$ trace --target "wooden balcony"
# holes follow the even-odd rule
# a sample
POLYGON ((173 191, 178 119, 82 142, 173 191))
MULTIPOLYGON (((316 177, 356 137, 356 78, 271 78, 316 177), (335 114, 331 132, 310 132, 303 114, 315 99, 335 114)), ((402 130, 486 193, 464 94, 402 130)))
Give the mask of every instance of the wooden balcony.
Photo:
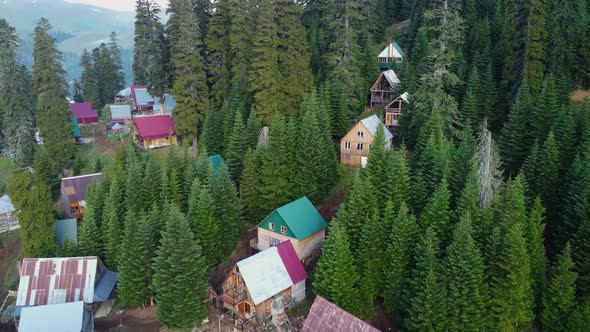
POLYGON ((247 293, 244 291, 240 292, 234 289, 235 290, 224 290, 223 294, 220 297, 223 302, 232 306, 235 307, 241 302, 246 300, 247 298, 247 293))

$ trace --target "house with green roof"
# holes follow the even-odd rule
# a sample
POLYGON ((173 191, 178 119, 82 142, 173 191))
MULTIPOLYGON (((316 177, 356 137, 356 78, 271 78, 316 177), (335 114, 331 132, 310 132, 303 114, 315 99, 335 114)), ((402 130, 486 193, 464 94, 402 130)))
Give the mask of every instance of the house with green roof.
POLYGON ((397 43, 398 42, 393 41, 393 42, 387 44, 385 48, 379 53, 378 58, 378 64, 380 69, 383 70, 391 69, 394 62, 398 64, 402 63, 405 57, 405 54, 401 48, 397 43))
POLYGON ((291 241, 299 259, 303 259, 310 256, 314 251, 320 249, 325 239, 325 231, 327 223, 306 196, 296 200, 278 208, 258 224, 257 229, 257 241, 254 247, 261 251, 279 244, 287 240, 291 241))

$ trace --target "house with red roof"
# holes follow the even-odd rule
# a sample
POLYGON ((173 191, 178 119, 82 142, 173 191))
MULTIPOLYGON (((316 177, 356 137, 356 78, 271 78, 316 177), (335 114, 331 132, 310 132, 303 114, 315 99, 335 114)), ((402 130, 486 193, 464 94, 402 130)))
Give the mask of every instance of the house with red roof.
POLYGON ((93 123, 98 122, 98 112, 95 110, 93 110, 90 102, 85 102, 81 103, 70 103, 70 108, 73 115, 77 120, 78 124, 93 123))
POLYGON ((232 269, 222 284, 222 293, 218 298, 218 306, 236 314, 242 322, 251 321, 261 323, 271 316, 271 307, 275 299, 281 299, 285 308, 292 306, 305 298, 305 283, 307 275, 302 264, 297 255, 291 241, 286 241, 238 262, 232 269))
POLYGON ((177 144, 177 140, 174 121, 169 114, 160 114, 158 115, 136 116, 132 126, 132 131, 136 142, 142 149, 148 149, 162 147, 170 145, 177 144))

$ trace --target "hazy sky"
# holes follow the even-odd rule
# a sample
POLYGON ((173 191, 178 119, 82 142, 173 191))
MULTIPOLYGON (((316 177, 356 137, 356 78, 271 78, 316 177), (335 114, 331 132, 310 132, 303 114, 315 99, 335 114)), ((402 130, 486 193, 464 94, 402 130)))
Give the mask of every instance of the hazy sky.
MULTIPOLYGON (((135 0, 64 0, 67 2, 80 3, 91 4, 100 7, 117 10, 128 11, 133 11, 135 7, 135 0)), ((164 10, 169 0, 156 0, 162 7, 164 10)))

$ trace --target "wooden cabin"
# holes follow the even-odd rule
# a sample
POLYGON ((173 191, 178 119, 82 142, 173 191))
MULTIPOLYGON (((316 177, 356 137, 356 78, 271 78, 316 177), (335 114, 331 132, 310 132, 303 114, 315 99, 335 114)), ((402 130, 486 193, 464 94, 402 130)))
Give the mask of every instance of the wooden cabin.
POLYGON ((142 113, 150 112, 153 110, 155 102, 155 98, 148 93, 147 87, 143 86, 131 86, 131 93, 130 98, 133 100, 133 104, 137 112, 142 113))
POLYGON ((237 263, 229 273, 227 278, 223 281, 222 288, 223 293, 219 297, 219 305, 237 315, 242 321, 249 320, 260 324, 271 316, 271 307, 276 295, 281 297, 285 308, 291 307, 305 298, 305 283, 307 276, 303 266, 296 253, 291 241, 285 241, 237 263))
POLYGON ((9 196, 5 195, 0 198, 0 232, 2 232, 18 228, 19 226, 18 220, 17 218, 15 209, 13 205, 9 196))
POLYGON ((391 149, 392 140, 393 136, 376 115, 360 120, 341 140, 340 147, 340 162, 343 164, 351 165, 355 167, 363 167, 366 165, 369 152, 371 146, 374 142, 374 138, 376 134, 378 126, 383 126, 385 137, 385 144, 387 149, 391 149))
POLYGON ((177 144, 177 140, 174 121, 171 116, 167 114, 159 115, 136 116, 132 126, 132 130, 135 140, 140 148, 147 149, 162 147, 177 144))
POLYGON ((325 240, 325 231, 327 223, 312 204, 307 197, 303 197, 278 208, 257 225, 257 243, 252 246, 261 251, 265 250, 270 247, 275 246, 285 241, 290 240, 300 260, 308 257, 315 251, 321 248, 325 240))
POLYGON ((69 104, 73 117, 77 119, 78 124, 94 123, 98 122, 98 114, 97 110, 93 110, 90 102, 85 102, 81 103, 71 103, 69 104))
POLYGON ((110 113, 111 114, 110 121, 116 123, 124 125, 128 125, 132 122, 131 105, 127 104, 120 104, 118 105, 109 105, 110 113))
POLYGON ((72 218, 77 219, 82 218, 86 206, 85 201, 88 188, 93 183, 102 181, 102 173, 95 173, 86 175, 62 178, 60 192, 61 190, 61 200, 64 211, 72 218))
POLYGON ((379 68, 384 70, 391 69, 394 63, 402 63, 405 57, 405 54, 398 44, 395 42, 391 42, 380 52, 378 56, 378 60, 379 68))
POLYGON ((399 79, 393 70, 390 69, 385 71, 381 72, 378 78, 371 88, 371 95, 370 106, 371 108, 384 106, 388 104, 392 101, 400 83, 399 79))
POLYGON ((406 92, 401 95, 395 99, 389 104, 385 108, 385 125, 389 127, 399 127, 399 119, 402 113, 403 104, 405 103, 407 104, 409 100, 409 94, 406 92))

